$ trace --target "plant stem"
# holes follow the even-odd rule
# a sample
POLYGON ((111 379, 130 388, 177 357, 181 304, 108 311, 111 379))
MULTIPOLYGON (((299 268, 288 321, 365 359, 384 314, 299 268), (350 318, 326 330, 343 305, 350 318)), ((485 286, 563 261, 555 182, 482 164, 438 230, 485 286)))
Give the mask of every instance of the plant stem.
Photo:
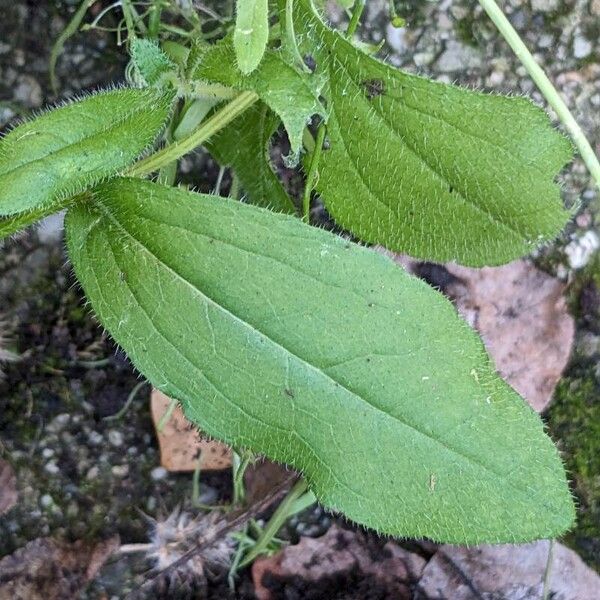
POLYGON ((551 539, 549 542, 549 546, 547 562, 544 574, 542 596, 542 600, 548 600, 550 591, 550 582, 552 573, 552 569, 554 553, 555 540, 551 539))
POLYGON ((366 4, 366 0, 357 0, 355 7, 352 14, 351 19, 346 32, 346 38, 352 38, 359 24, 360 19, 364 10, 366 4))
POLYGON ((171 399, 170 403, 164 414, 162 416, 156 428, 157 432, 161 433, 169 420, 170 420, 177 405, 177 399, 171 399))
POLYGON ((250 90, 241 93, 188 136, 171 144, 133 165, 125 174, 129 176, 138 177, 146 176, 195 149, 228 124, 248 108, 258 101, 258 95, 250 90))
POLYGON ((290 510, 294 505, 296 501, 307 489, 307 484, 305 480, 301 478, 295 484, 290 491, 279 505, 271 518, 265 527, 261 535, 253 547, 240 563, 238 567, 242 568, 252 563, 264 550, 275 536, 290 514, 290 510))
POLYGON ((56 66, 59 56, 63 49, 65 42, 77 32, 88 10, 97 0, 83 0, 74 15, 65 28, 56 40, 51 49, 49 63, 49 73, 51 86, 54 93, 58 92, 58 81, 56 75, 56 66))
POLYGON ((127 412, 137 395, 137 394, 142 387, 149 383, 146 381, 141 381, 133 388, 128 397, 123 407, 116 413, 112 415, 107 416, 102 419, 105 421, 116 421, 121 419, 127 412))
POLYGON ((600 189, 600 163, 587 139, 567 106, 543 70, 537 63, 518 34, 494 0, 479 0, 479 2, 523 65, 537 86, 544 97, 553 109, 570 134, 583 160, 600 189))
POLYGON ((316 183, 318 171, 318 166, 322 152, 326 131, 326 127, 324 123, 321 123, 318 129, 315 147, 311 159, 305 185, 303 197, 303 219, 307 224, 310 220, 310 207, 311 195, 316 183))

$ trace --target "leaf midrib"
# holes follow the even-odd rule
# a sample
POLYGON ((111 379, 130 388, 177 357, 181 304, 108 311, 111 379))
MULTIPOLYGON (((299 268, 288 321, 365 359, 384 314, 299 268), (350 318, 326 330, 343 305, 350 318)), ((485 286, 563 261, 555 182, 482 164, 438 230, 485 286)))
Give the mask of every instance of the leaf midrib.
MULTIPOLYGON (((478 461, 449 446, 437 438, 431 436, 425 432, 376 406, 372 404, 366 399, 351 390, 331 376, 294 353, 249 323, 234 314, 200 290, 192 283, 153 253, 146 245, 124 226, 122 222, 118 220, 109 207, 101 201, 97 200, 96 205, 101 207, 104 216, 160 265, 194 292, 204 298, 210 305, 227 314, 233 321, 237 322, 244 328, 249 328, 297 360, 307 368, 314 371, 319 375, 335 384, 379 413, 406 428, 413 431, 438 445, 444 450, 483 471, 497 478, 508 485, 521 495, 525 492, 504 475, 496 472, 493 468, 478 461)), ((184 227, 180 227, 189 233, 196 234, 196 232, 188 230, 184 227)), ((231 244, 235 248, 239 250, 240 248, 231 244)))

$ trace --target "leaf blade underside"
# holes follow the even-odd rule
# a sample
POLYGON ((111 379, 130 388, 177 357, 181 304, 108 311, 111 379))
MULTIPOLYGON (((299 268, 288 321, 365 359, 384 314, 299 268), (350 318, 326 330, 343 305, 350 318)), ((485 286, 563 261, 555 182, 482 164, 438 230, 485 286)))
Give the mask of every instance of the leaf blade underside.
POLYGON ((95 190, 96 203, 74 206, 67 215, 67 246, 77 275, 100 320, 140 370, 158 388, 181 401, 187 417, 207 433, 238 448, 247 447, 303 471, 322 504, 384 533, 462 543, 517 541, 554 536, 568 528, 573 518, 573 506, 560 460, 537 415, 496 374, 477 335, 457 316, 452 304, 421 281, 408 275, 385 257, 292 218, 230 200, 198 195, 146 182, 117 179, 95 190))

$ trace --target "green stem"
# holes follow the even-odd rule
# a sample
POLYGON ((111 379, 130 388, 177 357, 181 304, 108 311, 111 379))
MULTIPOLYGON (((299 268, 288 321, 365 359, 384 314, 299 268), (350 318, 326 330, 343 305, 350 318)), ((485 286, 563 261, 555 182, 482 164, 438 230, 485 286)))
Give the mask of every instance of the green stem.
POLYGON ((346 38, 352 38, 358 26, 363 12, 366 4, 366 0, 357 0, 355 7, 352 14, 351 19, 346 32, 346 38))
POLYGON ((232 121, 243 112, 258 101, 258 95, 250 90, 241 93, 188 136, 167 146, 159 151, 138 162, 129 169, 125 174, 134 177, 142 177, 150 174, 173 161, 178 159, 202 144, 232 121))
POLYGON ((161 418, 156 428, 158 433, 162 433, 166 425, 171 418, 176 407, 178 402, 176 399, 171 399, 170 403, 167 409, 161 418))
POLYGON ((567 106, 543 70, 537 63, 518 34, 494 0, 479 0, 479 2, 523 65, 537 86, 544 97, 553 109, 570 134, 582 158, 600 189, 600 163, 586 137, 567 106))
POLYGON ((52 47, 50 54, 49 65, 49 69, 50 81, 53 92, 57 94, 58 88, 58 81, 56 75, 56 66, 59 56, 63 49, 65 42, 77 32, 88 10, 97 0, 83 0, 75 13, 52 47))
POLYGON ((102 419, 105 421, 117 421, 121 419, 127 412, 137 395, 140 389, 149 383, 146 381, 141 381, 133 388, 128 397, 124 405, 116 414, 107 416, 102 419))
POLYGON ((310 207, 311 195, 316 183, 318 171, 318 168, 325 138, 326 131, 326 127, 324 123, 321 123, 318 129, 314 151, 313 151, 306 180, 303 197, 303 212, 302 210, 303 219, 307 224, 310 220, 310 207))
POLYGON ((299 479, 278 507, 264 529, 261 535, 253 547, 239 564, 240 568, 247 566, 253 562, 265 549, 277 533, 287 519, 293 506, 299 497, 303 495, 308 486, 304 479, 299 479))
POLYGON ((544 574, 542 596, 542 600, 548 600, 549 598, 553 562, 555 541, 554 539, 549 539, 549 546, 547 562, 544 574))
POLYGON ((160 25, 161 25, 162 7, 162 0, 156 0, 153 4, 149 19, 148 32, 148 36, 153 39, 157 39, 159 35, 160 25))

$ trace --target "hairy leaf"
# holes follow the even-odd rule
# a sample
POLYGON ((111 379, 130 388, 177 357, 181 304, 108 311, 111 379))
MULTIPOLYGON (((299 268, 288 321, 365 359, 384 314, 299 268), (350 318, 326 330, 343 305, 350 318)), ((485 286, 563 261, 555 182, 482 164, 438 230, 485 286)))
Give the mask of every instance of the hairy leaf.
POLYGON ((573 521, 573 506, 557 452, 543 430, 541 420, 495 372, 479 338, 458 316, 448 300, 380 255, 287 216, 226 199, 199 195, 138 180, 116 179, 95 190, 95 203, 74 206, 67 216, 68 248, 78 277, 99 318, 145 376, 163 392, 180 400, 187 417, 209 434, 238 448, 247 447, 303 471, 320 502, 384 533, 462 543, 517 541, 560 535, 573 521))
POLYGON ((260 63, 266 50, 269 33, 268 12, 269 14, 268 0, 236 0, 236 21, 233 40, 237 64, 241 72, 247 75, 254 71, 260 63))
POLYGON ((281 52, 268 51, 258 69, 248 76, 243 76, 235 69, 233 59, 233 49, 229 39, 225 39, 204 54, 194 73, 196 78, 209 80, 242 90, 254 91, 282 120, 289 137, 293 155, 298 156, 301 148, 303 131, 313 115, 325 116, 325 111, 318 99, 319 79, 310 74, 299 72, 285 61, 281 52))
POLYGON ((131 45, 132 58, 136 68, 146 84, 153 86, 159 85, 165 78, 168 73, 174 71, 176 67, 167 54, 161 50, 157 43, 147 39, 139 38, 135 38, 131 45))
POLYGON ((65 199, 82 191, 131 164, 154 140, 164 124, 170 109, 170 95, 159 96, 150 90, 120 89, 94 95, 53 110, 18 126, 0 140, 0 215, 12 215, 32 211, 50 211, 65 199))
POLYGON ((279 125, 280 121, 265 105, 255 105, 236 119, 226 128, 210 139, 207 148, 221 165, 232 167, 250 203, 276 211, 292 214, 296 212, 294 205, 271 167, 269 154, 270 140, 279 125))
POLYGON ((330 113, 328 126, 329 148, 322 155, 317 189, 330 212, 338 222, 364 240, 424 259, 458 262, 475 266, 504 263, 555 237, 568 221, 554 177, 571 156, 571 147, 566 138, 553 129, 545 113, 526 99, 485 94, 439 83, 399 71, 364 54, 342 36, 326 27, 310 7, 310 0, 296 1, 296 30, 317 63, 317 72, 328 79, 324 91, 330 113))

